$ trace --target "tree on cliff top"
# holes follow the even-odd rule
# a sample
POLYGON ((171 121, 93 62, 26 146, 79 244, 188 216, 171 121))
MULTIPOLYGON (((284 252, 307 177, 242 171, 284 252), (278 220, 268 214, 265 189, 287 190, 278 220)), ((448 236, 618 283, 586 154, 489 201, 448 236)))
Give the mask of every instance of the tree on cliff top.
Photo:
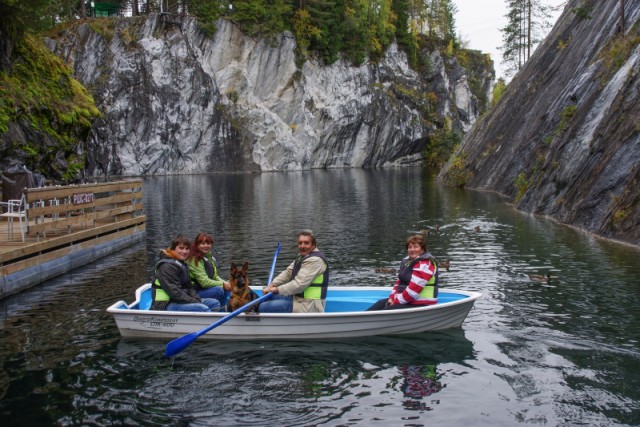
POLYGON ((507 67, 506 71, 507 75, 512 75, 522 68, 524 64, 530 57, 532 52, 544 37, 551 24, 550 19, 549 6, 545 5, 541 0, 506 0, 507 8, 507 15, 508 22, 505 27, 501 28, 503 43, 499 50, 502 50, 503 62, 507 67))

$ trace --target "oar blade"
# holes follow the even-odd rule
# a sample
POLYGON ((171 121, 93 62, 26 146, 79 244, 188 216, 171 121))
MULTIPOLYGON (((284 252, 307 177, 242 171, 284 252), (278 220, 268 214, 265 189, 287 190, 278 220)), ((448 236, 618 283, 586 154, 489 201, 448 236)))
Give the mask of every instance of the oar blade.
POLYGON ((166 357, 169 358, 181 352, 182 351, 198 338, 199 334, 196 332, 191 333, 175 339, 166 345, 165 354, 166 357))

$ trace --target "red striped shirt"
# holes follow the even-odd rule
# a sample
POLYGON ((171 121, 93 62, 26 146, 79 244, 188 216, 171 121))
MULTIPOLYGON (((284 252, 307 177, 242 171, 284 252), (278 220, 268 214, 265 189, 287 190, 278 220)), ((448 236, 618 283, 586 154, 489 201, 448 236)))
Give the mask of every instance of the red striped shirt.
POLYGON ((400 282, 398 279, 390 295, 393 301, 393 304, 404 304, 427 305, 435 304, 437 302, 437 298, 421 298, 419 294, 431 279, 435 273, 435 267, 430 259, 426 259, 420 261, 413 266, 412 276, 409 285, 400 293, 396 293, 400 282))

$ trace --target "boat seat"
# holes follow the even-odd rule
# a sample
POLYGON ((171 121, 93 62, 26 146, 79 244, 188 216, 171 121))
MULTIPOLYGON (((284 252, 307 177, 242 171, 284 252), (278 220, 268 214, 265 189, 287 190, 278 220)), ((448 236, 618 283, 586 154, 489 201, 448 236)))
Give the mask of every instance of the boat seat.
MULTIPOLYGON (((325 312, 339 312, 360 311, 364 311, 377 301, 377 299, 367 298, 359 298, 351 296, 347 298, 343 299, 332 298, 329 296, 326 303, 325 312)), ((438 304, 453 302, 466 298, 466 296, 458 294, 443 292, 438 294, 438 304)), ((384 295, 376 295, 384 297, 389 293, 387 292, 383 292, 384 295)))
POLYGON ((440 304, 452 302, 460 300, 467 298, 467 296, 459 294, 450 293, 444 292, 440 292, 438 295, 438 303, 440 304))
POLYGON ((148 289, 143 292, 142 293, 140 298, 139 307, 140 310, 149 310, 151 306, 152 302, 152 289, 148 289))
POLYGON ((362 300, 347 300, 327 299, 326 303, 325 312, 341 312, 360 311, 364 311, 372 305, 376 301, 371 301, 370 299, 362 300))

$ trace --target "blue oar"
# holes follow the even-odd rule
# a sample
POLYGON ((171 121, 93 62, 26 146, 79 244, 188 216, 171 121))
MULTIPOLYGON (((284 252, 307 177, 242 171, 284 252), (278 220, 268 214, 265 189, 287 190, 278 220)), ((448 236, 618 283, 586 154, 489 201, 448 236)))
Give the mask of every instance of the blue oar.
MULTIPOLYGON (((194 332, 175 339, 167 344, 165 351, 165 356, 168 358, 173 356, 182 351, 198 338, 200 336, 235 317, 254 305, 266 300, 272 296, 272 293, 267 293, 261 297, 246 304, 219 320, 198 332, 194 332)), ((280 241, 279 241, 274 255, 268 280, 266 285, 270 284, 273 279, 277 257, 281 247, 280 241)))

